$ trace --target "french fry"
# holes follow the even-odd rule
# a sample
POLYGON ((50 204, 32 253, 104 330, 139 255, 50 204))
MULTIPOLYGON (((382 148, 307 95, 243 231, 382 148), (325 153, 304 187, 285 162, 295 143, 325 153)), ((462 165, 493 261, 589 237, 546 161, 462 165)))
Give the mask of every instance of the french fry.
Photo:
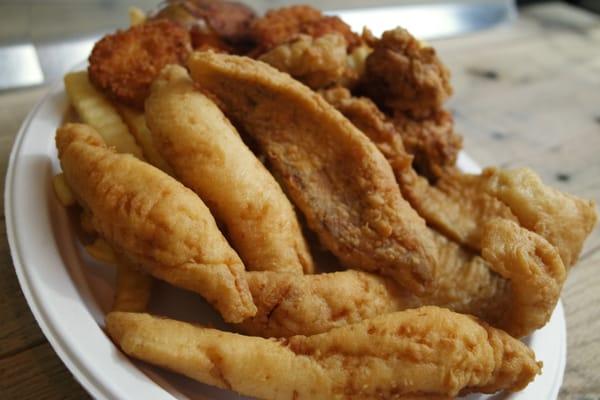
POLYGON ((101 238, 97 238, 91 245, 86 245, 85 248, 89 255, 90 255, 97 260, 103 262, 114 264, 116 263, 116 258, 115 253, 109 244, 105 240, 101 238))
POLYGON ((116 148, 117 151, 123 153, 129 153, 141 159, 142 157, 142 151, 135 141, 134 137, 130 134, 127 126, 111 103, 99 92, 94 88, 90 82, 86 71, 79 71, 65 75, 64 80, 66 91, 71 102, 83 122, 95 128, 100 134, 108 145, 116 148))
POLYGON ((61 173, 53 177, 53 187, 56 195, 59 200, 64 207, 68 207, 74 205, 76 201, 73 194, 64 177, 65 176, 61 173))
POLYGON ((149 300, 154 279, 149 275, 136 269, 132 263, 121 255, 117 255, 117 273, 115 294, 112 311, 142 312, 146 310, 149 300))
POLYGON ((117 108, 123 120, 129 128, 130 132, 135 138, 137 142, 141 147, 146 160, 158 168, 171 175, 173 175, 171 167, 169 165, 156 149, 152 135, 146 124, 146 119, 144 114, 127 106, 118 106, 117 108))
POLYGON ((146 15, 140 8, 136 7, 130 7, 128 11, 129 18, 130 22, 130 26, 136 26, 145 23, 146 19, 146 15))

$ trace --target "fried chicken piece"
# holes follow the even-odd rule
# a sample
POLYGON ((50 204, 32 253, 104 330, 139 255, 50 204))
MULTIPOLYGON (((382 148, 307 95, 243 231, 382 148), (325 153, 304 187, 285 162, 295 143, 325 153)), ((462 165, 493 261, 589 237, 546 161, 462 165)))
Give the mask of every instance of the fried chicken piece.
POLYGON ((584 241, 594 228, 597 221, 597 214, 595 204, 592 200, 586 200, 564 193, 543 184, 539 176, 529 169, 525 168, 510 170, 503 170, 495 168, 486 168, 478 179, 484 180, 482 186, 485 191, 506 204, 517 217, 521 225, 533 232, 537 233, 558 249, 563 263, 568 267, 572 266, 577 260, 581 251, 584 241))
POLYGON ((337 33, 343 36, 349 49, 353 48, 361 42, 360 37, 351 31, 350 27, 338 17, 323 15, 321 11, 306 5, 295 5, 292 6, 269 10, 263 17, 255 20, 252 25, 252 34, 257 45, 257 47, 251 52, 256 56, 268 51, 274 47, 284 43, 289 42, 301 34, 305 34, 315 38, 323 36, 330 33, 337 33))
POLYGON ((172 65, 164 68, 152 86, 151 94, 146 103, 146 115, 149 128, 160 152, 173 168, 180 181, 196 192, 207 204, 218 220, 225 225, 233 245, 249 270, 291 271, 300 274, 313 272, 314 266, 295 213, 291 204, 273 177, 244 143, 236 130, 212 101, 196 89, 185 68, 172 65))
POLYGON ((346 72, 347 57, 345 40, 342 35, 334 33, 315 38, 302 34, 288 42, 279 45, 260 56, 259 60, 267 63, 279 70, 288 74, 314 89, 326 87, 333 83, 341 81, 346 72))
POLYGON ((381 38, 372 44, 373 50, 366 60, 366 70, 361 87, 363 91, 379 105, 386 109, 395 111, 409 112, 413 116, 419 118, 428 117, 432 111, 439 110, 444 102, 452 93, 452 88, 449 81, 450 75, 449 71, 438 58, 433 47, 425 46, 404 29, 397 28, 384 32, 381 38))
POLYGON ((145 314, 114 312, 107 315, 106 326, 109 335, 127 355, 183 374, 199 381, 257 398, 310 400, 395 398, 400 399, 437 399, 457 396, 464 392, 493 393, 503 389, 513 391, 523 389, 541 371, 541 363, 536 363, 534 353, 522 343, 507 334, 473 318, 435 307, 424 307, 419 309, 389 314, 313 336, 296 336, 281 341, 239 335, 145 314))
POLYGON ((204 52, 192 54, 188 62, 192 78, 204 89, 214 94, 224 106, 227 114, 258 142, 291 199, 304 214, 310 228, 318 234, 320 241, 348 267, 380 273, 390 277, 416 293, 429 289, 435 283, 436 256, 432 236, 424 222, 402 197, 390 166, 372 142, 320 96, 290 77, 261 62, 242 57, 204 52))
POLYGON ((397 131, 400 135, 407 152, 414 156, 413 168, 419 173, 434 183, 446 171, 455 165, 458 154, 462 147, 462 137, 455 132, 452 114, 445 110, 434 110, 427 118, 415 118, 404 112, 395 112, 392 121, 397 131))
POLYGON ((67 124, 57 130, 56 141, 60 161, 67 181, 83 207, 91 212, 93 227, 118 253, 122 253, 138 267, 157 278, 179 287, 199 293, 204 297, 219 311, 226 321, 239 322, 257 312, 246 282, 243 263, 219 231, 211 214, 196 194, 168 175, 130 155, 118 154, 107 148, 103 140, 93 128, 80 124, 67 124))
POLYGON ((118 31, 114 34, 107 35, 95 44, 89 59, 88 73, 92 83, 112 99, 143 110, 144 102, 149 93, 150 85, 162 68, 168 64, 184 63, 191 49, 189 32, 184 28, 176 23, 167 20, 161 19, 132 27, 124 31, 118 31))

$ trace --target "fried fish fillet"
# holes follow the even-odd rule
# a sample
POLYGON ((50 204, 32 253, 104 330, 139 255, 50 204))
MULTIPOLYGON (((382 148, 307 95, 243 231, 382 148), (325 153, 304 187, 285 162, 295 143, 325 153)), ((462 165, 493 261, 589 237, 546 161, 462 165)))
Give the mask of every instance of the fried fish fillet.
POLYGON ((474 315, 493 325, 497 323, 511 302, 511 283, 494 272, 486 261, 439 234, 435 234, 439 260, 442 266, 435 291, 430 294, 418 296, 400 288, 387 278, 360 271, 346 271, 299 277, 290 274, 254 272, 246 274, 249 287, 258 310, 255 316, 244 321, 235 327, 244 333, 266 337, 286 337, 298 334, 308 335, 326 332, 333 328, 354 323, 383 314, 428 305, 436 305, 457 312, 474 315))
POLYGON ((402 197, 390 166, 372 142, 320 96, 299 82, 267 65, 249 58, 205 52, 191 54, 188 65, 193 79, 203 88, 214 94, 226 110, 226 114, 242 126, 245 132, 255 139, 267 157, 272 169, 297 207, 304 213, 310 228, 318 234, 320 241, 348 267, 383 273, 416 293, 432 288, 435 280, 436 258, 432 235, 425 223, 402 197))
POLYGON ((270 274, 252 273, 247 275, 249 286, 258 309, 258 313, 238 326, 241 331, 252 335, 282 337, 298 334, 312 334, 325 332, 335 327, 358 322, 378 315, 425 305, 434 305, 477 316, 493 324, 498 320, 510 298, 510 283, 493 272, 482 258, 464 251, 457 245, 438 234, 440 260, 445 266, 438 279, 438 285, 432 294, 417 296, 403 290, 386 278, 360 271, 347 271, 296 278, 287 274, 270 274))
POLYGON ((344 114, 349 120, 372 140, 390 163, 400 186, 403 195, 424 219, 432 226, 452 239, 477 251, 481 250, 481 241, 484 224, 489 220, 496 218, 517 221, 524 227, 539 234, 558 249, 565 266, 569 267, 575 263, 581 250, 583 243, 594 227, 597 219, 594 203, 559 191, 545 185, 535 173, 527 169, 503 170, 489 167, 479 175, 464 174, 454 170, 447 170, 433 186, 410 167, 411 159, 393 125, 371 100, 364 98, 352 97, 347 89, 337 88, 320 92, 324 98, 344 114))
POLYGON ((401 290, 385 278, 359 271, 347 271, 298 277, 289 274, 256 272, 247 274, 248 283, 258 310, 255 316, 244 321, 236 327, 245 333, 267 337, 286 337, 298 334, 311 335, 387 313, 428 305, 440 306, 456 312, 474 315, 516 337, 526 336, 547 323, 558 301, 566 275, 566 270, 556 249, 540 236, 521 227, 513 221, 497 219, 488 222, 484 228, 482 257, 465 250, 442 235, 436 234, 439 261, 442 266, 435 291, 429 294, 419 296, 401 290))
POLYGON ((196 192, 207 204, 218 220, 224 224, 235 248, 249 270, 291 271, 300 274, 313 272, 314 266, 295 213, 291 204, 276 181, 243 142, 236 130, 212 101, 196 89, 187 72, 183 67, 172 65, 165 68, 153 84, 151 94, 146 103, 146 116, 148 125, 162 155, 174 169, 181 182, 196 192))
POLYGON ((477 392, 492 393, 505 389, 513 391, 522 389, 540 372, 541 364, 536 362, 533 352, 522 343, 507 334, 473 318, 435 307, 424 307, 419 309, 389 314, 313 336, 295 336, 282 341, 239 335, 143 314, 114 312, 107 315, 106 326, 109 335, 127 355, 181 373, 198 381, 262 399, 311 399, 438 399, 456 396, 463 392, 477 392))
POLYGON ((509 207, 512 212, 516 215, 520 224, 531 231, 536 232, 557 248, 566 267, 572 266, 577 260, 581 251, 584 241, 594 228, 598 218, 594 201, 573 196, 543 184, 539 176, 529 169, 523 168, 508 170, 503 170, 495 168, 486 168, 479 177, 470 178, 483 180, 483 189, 509 207))
POLYGON ((549 319, 559 298, 562 287, 566 277, 566 269, 556 248, 541 236, 519 226, 516 222, 500 219, 495 219, 485 224, 482 239, 482 257, 488 261, 494 270, 504 277, 510 280, 512 295, 511 304, 497 323, 498 326, 516 337, 521 337, 544 325, 549 319))
POLYGON ((97 232, 119 252, 124 254, 136 265, 155 277, 175 285, 202 294, 229 322, 238 322, 255 314, 256 308, 253 303, 244 274, 244 266, 234 250, 230 248, 207 208, 193 192, 163 172, 129 155, 116 153, 108 148, 94 129, 83 124, 67 124, 57 130, 56 141, 60 161, 66 179, 81 204, 91 212, 93 226, 97 232))

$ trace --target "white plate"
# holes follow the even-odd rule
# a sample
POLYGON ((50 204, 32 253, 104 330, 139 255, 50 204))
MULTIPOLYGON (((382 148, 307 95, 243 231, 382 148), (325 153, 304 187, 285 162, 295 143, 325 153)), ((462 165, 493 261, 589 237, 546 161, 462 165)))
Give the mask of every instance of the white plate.
MULTIPOLYGON (((68 103, 63 84, 56 83, 28 116, 16 138, 10 159, 5 188, 5 212, 8 238, 15 268, 22 290, 39 325, 56 352, 76 378, 90 394, 99 399, 152 399, 157 400, 178 398, 209 399, 243 399, 229 392, 200 384, 183 377, 129 359, 121 354, 102 330, 104 314, 109 310, 112 297, 114 274, 112 268, 92 261, 79 247, 68 212, 56 201, 51 184, 51 178, 59 169, 54 141, 55 130, 62 122, 68 109, 68 103)), ((540 376, 521 393, 496 395, 494 399, 542 399, 555 400, 562 382, 566 356, 566 329, 562 305, 559 303, 548 325, 526 340, 544 364, 544 373, 540 376)), ((212 321, 218 326, 225 326, 199 296, 159 284, 157 296, 153 294, 152 311, 189 321, 212 321)), ((462 154, 458 165, 470 172, 478 171, 478 165, 462 154)), ((486 397, 474 395, 468 399, 481 399, 486 397)))

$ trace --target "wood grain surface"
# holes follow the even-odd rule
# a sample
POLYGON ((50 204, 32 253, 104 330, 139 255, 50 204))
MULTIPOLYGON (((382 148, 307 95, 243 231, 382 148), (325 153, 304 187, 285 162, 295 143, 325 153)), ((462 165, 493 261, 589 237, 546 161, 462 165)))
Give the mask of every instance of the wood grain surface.
MULTIPOLYGON (((457 129, 464 135, 466 151, 482 165, 527 166, 534 168, 546 182, 570 193, 600 201, 600 19, 596 16, 565 5, 551 4, 526 8, 516 24, 469 36, 433 42, 452 71, 455 94, 449 105, 455 114, 457 129)), ((89 397, 69 373, 48 344, 31 314, 20 290, 12 264, 3 223, 0 236, 0 399, 77 399, 89 397)), ((570 400, 600 400, 600 250, 600 230, 596 229, 588 240, 579 263, 571 272, 563 292, 568 332, 568 360, 560 398, 570 400)), ((0 93, 0 165, 3 191, 9 152, 19 126, 26 115, 47 89, 36 89, 0 93)))

